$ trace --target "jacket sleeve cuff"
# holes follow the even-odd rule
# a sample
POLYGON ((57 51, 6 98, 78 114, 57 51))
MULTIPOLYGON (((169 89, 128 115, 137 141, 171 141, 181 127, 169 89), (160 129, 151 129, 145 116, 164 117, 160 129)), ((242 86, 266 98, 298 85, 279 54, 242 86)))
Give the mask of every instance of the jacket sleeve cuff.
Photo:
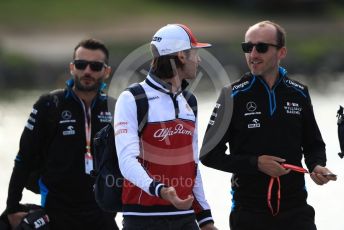
POLYGON ((212 217, 211 210, 204 210, 196 214, 196 217, 199 227, 203 227, 205 225, 210 223, 214 223, 214 221, 212 217))
POLYGON ((258 169, 258 157, 254 156, 256 157, 250 157, 249 160, 251 166, 253 166, 257 171, 258 169))
POLYGON ((167 187, 165 185, 157 181, 155 181, 153 180, 150 185, 149 187, 149 191, 151 195, 161 198, 161 190, 163 187, 167 187))
POLYGON ((326 163, 322 162, 317 162, 319 163, 314 163, 308 168, 309 170, 309 172, 313 172, 315 167, 319 165, 320 166, 325 167, 326 165, 326 163))

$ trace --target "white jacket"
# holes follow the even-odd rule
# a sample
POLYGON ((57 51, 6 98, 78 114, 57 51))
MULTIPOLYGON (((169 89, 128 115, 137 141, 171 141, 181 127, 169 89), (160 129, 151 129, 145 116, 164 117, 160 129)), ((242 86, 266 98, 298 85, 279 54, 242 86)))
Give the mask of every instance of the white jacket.
POLYGON ((123 91, 117 100, 115 118, 115 140, 120 169, 124 177, 122 201, 123 201, 123 215, 153 216, 170 215, 183 215, 195 213, 199 224, 212 220, 210 209, 204 195, 203 186, 200 172, 197 166, 198 162, 198 149, 197 120, 192 109, 181 92, 174 94, 170 93, 168 85, 156 77, 148 75, 145 81, 141 82, 148 99, 148 121, 141 135, 138 135, 137 109, 134 96, 128 91, 123 91), (174 186, 178 195, 183 199, 192 194, 195 198, 192 210, 179 210, 169 203, 159 197, 162 186, 174 186))

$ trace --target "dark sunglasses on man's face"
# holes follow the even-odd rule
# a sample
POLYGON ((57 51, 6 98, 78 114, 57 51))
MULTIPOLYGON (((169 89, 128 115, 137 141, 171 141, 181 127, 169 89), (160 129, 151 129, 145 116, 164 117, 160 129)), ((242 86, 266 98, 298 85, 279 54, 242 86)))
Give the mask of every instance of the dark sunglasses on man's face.
POLYGON ((73 63, 76 68, 76 69, 81 70, 85 70, 88 65, 89 65, 91 70, 97 72, 101 71, 104 67, 108 67, 107 66, 105 63, 97 61, 78 60, 75 60, 71 63, 73 63))
POLYGON ((251 53, 253 49, 253 47, 255 47, 257 52, 260 53, 266 53, 268 50, 269 46, 272 46, 277 48, 281 48, 281 46, 273 44, 266 43, 260 42, 256 44, 254 44, 250 42, 243 42, 242 44, 241 42, 242 49, 244 53, 251 53))

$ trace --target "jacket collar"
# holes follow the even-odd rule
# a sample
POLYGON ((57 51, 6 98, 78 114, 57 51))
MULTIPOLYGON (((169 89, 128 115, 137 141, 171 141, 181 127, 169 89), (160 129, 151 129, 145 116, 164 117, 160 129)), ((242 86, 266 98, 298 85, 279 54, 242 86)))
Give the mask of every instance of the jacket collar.
MULTIPOLYGON (((164 81, 154 75, 155 74, 149 73, 146 78, 146 83, 153 88, 167 94, 173 94, 172 91, 172 86, 171 84, 164 81)), ((189 84, 184 78, 182 81, 182 83, 180 89, 174 94, 179 94, 186 89, 189 84)))
MULTIPOLYGON (((278 70, 278 77, 273 87, 272 87, 273 89, 277 87, 284 78, 287 77, 288 72, 287 74, 286 68, 285 70, 283 67, 279 67, 278 70)), ((265 83, 263 84, 267 84, 263 78, 259 75, 255 75, 249 74, 253 77, 257 77, 263 82, 265 83)))

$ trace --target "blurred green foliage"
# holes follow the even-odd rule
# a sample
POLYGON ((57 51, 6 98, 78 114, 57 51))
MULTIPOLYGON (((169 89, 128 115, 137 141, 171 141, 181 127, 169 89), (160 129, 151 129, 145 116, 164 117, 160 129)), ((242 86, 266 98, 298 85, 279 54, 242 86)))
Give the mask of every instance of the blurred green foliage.
POLYGON ((10 53, 2 53, 0 57, 0 60, 2 60, 2 64, 9 67, 10 68, 15 68, 19 66, 26 69, 32 67, 32 65, 35 63, 28 58, 20 54, 10 53))
POLYGON ((143 17, 147 15, 154 15, 161 16, 167 13, 172 15, 176 13, 190 13, 190 11, 197 11, 197 8, 185 7, 167 2, 148 0, 144 1, 140 0, 122 0, 118 1, 110 0, 52 0, 36 0, 32 1, 22 0, 15 0, 13 1, 0 1, 0 24, 7 26, 14 26, 18 27, 29 26, 49 26, 53 27, 57 25, 65 25, 66 23, 77 24, 81 23, 95 25, 99 23, 115 21, 118 20, 137 20, 138 17, 143 17))
MULTIPOLYGON (((187 0, 162 1, 156 0, 37 0, 32 1, 24 0, 14 0, 8 1, 2 0, 0 4, 0 35, 3 30, 24 37, 27 33, 54 32, 58 33, 66 30, 69 34, 75 30, 91 32, 98 28, 110 29, 119 27, 123 23, 126 30, 136 30, 130 26, 137 24, 150 26, 154 21, 154 26, 163 24, 167 22, 181 22, 202 27, 204 22, 207 27, 221 25, 215 34, 204 35, 196 33, 201 39, 211 37, 210 41, 214 45, 209 51, 225 66, 235 66, 241 71, 247 70, 245 59, 240 47, 247 26, 258 21, 268 19, 279 22, 287 29, 287 38, 288 56, 284 62, 292 72, 300 71, 305 74, 317 72, 317 67, 326 65, 329 72, 344 72, 344 66, 337 60, 343 60, 344 53, 343 36, 344 31, 338 31, 332 28, 343 28, 344 14, 344 0, 291 0, 287 1, 265 0, 187 0), (227 27, 229 31, 224 31, 227 27)), ((20 84, 35 87, 56 82, 63 76, 68 77, 67 63, 50 63, 46 60, 38 61, 19 53, 1 52, 2 45, 0 42, 0 88, 20 84), (21 81, 24 75, 28 81, 21 81)), ((132 33, 129 40, 116 40, 116 32, 106 42, 110 50, 110 62, 114 69, 132 51, 147 41, 151 35, 142 36, 138 33, 132 33)))
POLYGON ((297 41, 289 42, 289 49, 295 50, 299 57, 306 61, 311 62, 317 60, 321 57, 325 56, 326 54, 330 54, 336 51, 339 48, 334 44, 341 44, 343 40, 342 38, 338 37, 330 37, 332 38, 324 37, 316 37, 312 39, 307 39, 307 41, 297 41))
POLYGON ((22 0, 14 0, 10 1, 0 1, 0 25, 5 26, 15 26, 21 28, 30 26, 51 26, 80 23, 94 24, 119 20, 135 20, 139 17, 150 16, 160 16, 175 15, 176 17, 189 14, 202 14, 206 17, 241 17, 239 16, 250 17, 260 15, 265 13, 283 15, 287 16, 291 14, 301 13, 310 16, 318 17, 320 13, 332 17, 344 17, 344 5, 342 1, 334 0, 292 0, 288 1, 262 0, 234 0, 230 1, 220 0, 204 1, 206 0, 191 0, 187 1, 181 0, 169 1, 147 0, 64 0, 36 0, 32 1, 22 0))

